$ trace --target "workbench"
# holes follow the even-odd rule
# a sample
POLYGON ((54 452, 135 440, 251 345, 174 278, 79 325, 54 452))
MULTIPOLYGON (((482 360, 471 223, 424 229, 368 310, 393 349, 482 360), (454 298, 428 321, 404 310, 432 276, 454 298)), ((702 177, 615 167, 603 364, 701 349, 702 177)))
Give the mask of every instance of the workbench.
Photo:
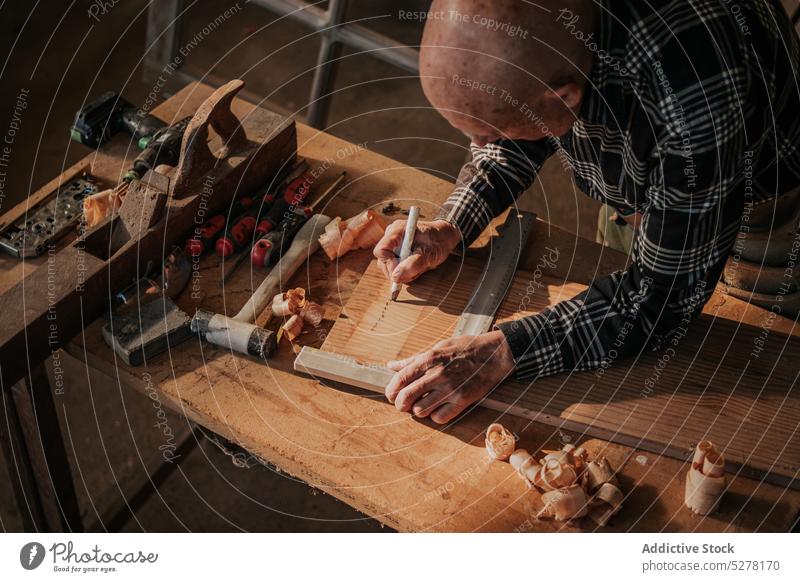
MULTIPOLYGON (((192 339, 138 368, 126 367, 103 342, 98 321, 68 344, 62 357, 78 359, 116 385, 144 392, 147 383, 156 388, 164 405, 316 488, 330 494, 392 528, 403 531, 576 531, 576 525, 532 520, 533 496, 506 463, 489 462, 482 439, 489 423, 501 422, 520 437, 518 446, 530 450, 561 448, 566 442, 582 442, 591 456, 604 455, 620 472, 621 487, 627 496, 624 508, 603 531, 789 531, 797 521, 800 493, 739 476, 733 477, 719 512, 706 518, 696 516, 683 506, 686 463, 666 457, 476 407, 446 428, 400 413, 380 395, 340 385, 327 385, 291 371, 296 349, 284 342, 266 365, 192 339)), ((348 172, 348 185, 322 211, 331 216, 349 217, 369 207, 379 210, 390 200, 401 206, 421 205, 423 218, 430 218, 452 190, 452 184, 369 151, 369 144, 354 145, 298 123, 299 154, 315 169, 326 169, 319 181, 321 187, 341 171, 348 172)), ((286 287, 303 286, 326 311, 323 328, 299 336, 298 344, 319 347, 372 259, 370 251, 355 251, 334 264, 318 252, 286 287)), ((539 220, 529 241, 529 249, 557 245, 571 260, 558 262, 548 273, 588 284, 593 277, 625 266, 626 257, 539 220)), ((223 289, 219 284, 222 265, 215 256, 205 256, 194 279, 176 302, 189 314, 199 306, 230 314, 236 312, 267 273, 241 266, 223 289)), ((89 165, 93 174, 109 181, 118 180, 130 155, 121 136, 64 173, 89 165)), ((157 108, 155 114, 169 121, 191 113, 214 90, 197 83, 189 85, 157 108)), ((761 313, 755 308, 716 293, 704 312, 755 324, 761 313)), ((45 259, 23 264, 4 255, 0 260, 0 290, 5 290, 45 259)), ((242 117, 253 105, 237 99, 233 111, 242 117)), ((797 336, 790 324, 779 321, 775 328, 797 336)), ((71 488, 55 483, 57 492, 71 488)))

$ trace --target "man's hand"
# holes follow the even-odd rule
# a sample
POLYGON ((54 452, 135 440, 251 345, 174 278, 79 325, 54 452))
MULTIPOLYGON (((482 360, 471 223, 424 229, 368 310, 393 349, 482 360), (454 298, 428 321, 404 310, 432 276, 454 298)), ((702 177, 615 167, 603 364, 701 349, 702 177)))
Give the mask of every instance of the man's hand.
POLYGON ((449 255, 461 241, 460 232, 456 226, 445 220, 418 223, 411 255, 400 264, 393 250, 401 246, 407 220, 397 220, 388 227, 383 237, 375 246, 374 254, 383 273, 391 281, 406 284, 412 281, 428 270, 434 269, 444 262, 449 255))
POLYGON ((396 372, 385 391, 387 398, 401 411, 412 411, 416 417, 430 417, 435 423, 444 424, 455 418, 470 405, 486 395, 515 369, 513 355, 502 331, 493 331, 477 336, 465 336, 440 342, 432 349, 403 360, 387 363, 388 367, 396 372))

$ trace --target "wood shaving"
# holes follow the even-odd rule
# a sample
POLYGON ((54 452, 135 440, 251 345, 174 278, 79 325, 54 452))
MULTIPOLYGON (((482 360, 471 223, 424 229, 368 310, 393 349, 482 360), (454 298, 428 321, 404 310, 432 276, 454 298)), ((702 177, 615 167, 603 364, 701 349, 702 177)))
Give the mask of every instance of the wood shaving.
POLYGON ((590 507, 588 513, 589 517, 599 526, 606 526, 611 517, 617 513, 621 508, 624 500, 624 495, 617 485, 607 482, 601 485, 590 501, 590 507))
POLYGON ((588 510, 589 500, 583 488, 577 484, 566 488, 544 493, 541 497, 544 506, 537 515, 537 519, 555 519, 559 521, 566 521, 582 517, 588 514, 588 510))
POLYGON ((283 332, 290 341, 294 341, 302 331, 305 322, 315 327, 320 325, 324 317, 324 307, 307 299, 305 290, 301 288, 296 288, 283 293, 277 294, 273 299, 271 306, 272 315, 289 318, 281 328, 283 332))
POLYGON ((585 470, 584 475, 585 486, 588 491, 594 492, 604 484, 609 483, 616 485, 617 481, 614 471, 605 457, 594 460, 588 463, 585 470))
POLYGON ((685 504, 689 509, 700 515, 708 515, 716 510, 726 487, 726 478, 724 472, 725 460, 714 444, 709 441, 702 441, 696 447, 692 463, 686 477, 685 504))
POLYGON ((380 215, 369 209, 348 220, 335 219, 330 222, 319 239, 322 249, 331 260, 338 258, 353 250, 373 247, 382 237, 386 229, 386 223, 380 215))
POLYGON ((302 331, 303 325, 303 319, 298 315, 292 315, 284 324, 281 328, 291 343, 299 336, 302 331))
POLYGON ((125 195, 128 189, 128 182, 123 182, 116 187, 99 192, 85 198, 83 202, 83 217, 85 228, 90 229, 118 211, 121 206, 125 195))
POLYGON ((619 486, 615 471, 605 457, 589 461, 588 452, 583 448, 568 443, 560 450, 541 450, 544 456, 537 462, 527 450, 519 449, 507 454, 514 445, 514 436, 500 424, 491 424, 486 432, 486 449, 491 458, 507 460, 529 488, 543 491, 541 498, 544 507, 536 514, 536 519, 551 519, 566 521, 587 516, 600 526, 605 526, 621 509, 625 496, 619 486))
POLYGON ((568 487, 576 483, 579 474, 574 466, 561 460, 552 458, 547 460, 543 460, 541 467, 537 473, 533 484, 540 489, 547 492, 568 487))
POLYGON ((539 465, 526 449, 517 449, 509 456, 509 461, 512 466, 529 487, 533 487, 533 482, 539 469, 539 465))
POLYGON ((491 458, 499 460, 507 460, 515 450, 515 439, 514 435, 499 423, 494 423, 488 427, 485 439, 485 445, 488 453, 491 458))
POLYGON ((278 294, 273 298, 272 305, 272 314, 279 317, 286 317, 295 314, 299 314, 306 302, 305 290, 302 288, 296 288, 283 293, 278 294))
POLYGON ((305 322, 310 324, 315 327, 320 325, 324 317, 324 308, 320 305, 311 301, 307 301, 301 310, 299 314, 305 322))

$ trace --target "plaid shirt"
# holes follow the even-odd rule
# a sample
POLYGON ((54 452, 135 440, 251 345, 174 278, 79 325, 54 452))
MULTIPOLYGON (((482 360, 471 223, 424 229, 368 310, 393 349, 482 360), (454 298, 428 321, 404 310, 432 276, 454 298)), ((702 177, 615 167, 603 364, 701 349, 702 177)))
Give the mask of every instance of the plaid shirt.
POLYGON ((577 185, 588 196, 619 209, 622 214, 641 212, 629 269, 596 279, 586 291, 543 312, 497 326, 506 334, 516 361, 518 379, 607 366, 617 359, 637 355, 643 349, 684 328, 711 296, 740 227, 747 206, 773 199, 800 185, 800 115, 798 38, 777 0, 755 0, 732 3, 721 0, 605 0, 603 6, 593 64, 579 116, 568 134, 535 141, 502 140, 480 148, 472 146, 473 159, 461 171, 456 188, 438 215, 458 225, 468 245, 532 183, 546 158, 556 154, 573 169, 577 185))

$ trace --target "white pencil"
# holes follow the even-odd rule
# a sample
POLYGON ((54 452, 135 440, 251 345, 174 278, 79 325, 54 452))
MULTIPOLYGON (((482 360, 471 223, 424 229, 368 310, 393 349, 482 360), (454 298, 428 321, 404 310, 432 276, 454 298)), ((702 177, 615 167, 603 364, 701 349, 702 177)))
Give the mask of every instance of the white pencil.
MULTIPOLYGON (((411 206, 409 209, 409 213, 403 240, 400 252, 399 261, 402 262, 410 256, 415 235, 417 223, 419 215, 419 207, 411 206)), ((391 300, 396 301, 402 285, 398 282, 393 282, 391 288, 391 300)))

